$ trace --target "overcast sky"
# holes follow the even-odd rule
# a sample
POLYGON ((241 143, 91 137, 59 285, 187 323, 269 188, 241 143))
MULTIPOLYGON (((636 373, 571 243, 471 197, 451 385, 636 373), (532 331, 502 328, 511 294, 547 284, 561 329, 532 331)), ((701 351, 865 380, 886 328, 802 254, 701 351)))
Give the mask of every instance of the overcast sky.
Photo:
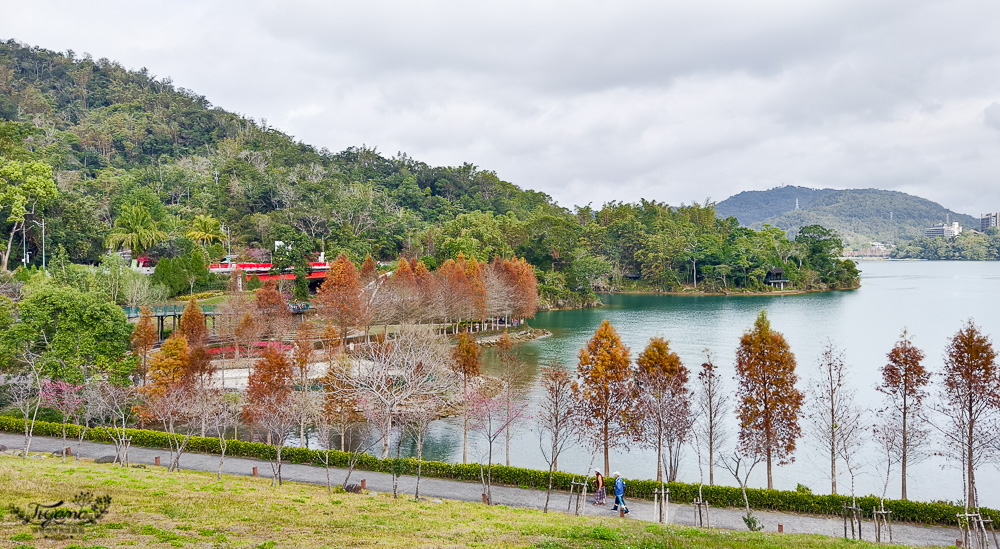
POLYGON ((58 51, 70 49, 148 71, 207 97, 214 105, 260 119, 306 143, 336 151, 364 143, 391 157, 400 150, 432 165, 476 164, 519 186, 548 192, 563 206, 645 198, 675 203, 723 199, 742 190, 761 190, 786 184, 816 187, 893 189, 917 194, 969 215, 1000 208, 1000 1, 887 0, 571 2, 521 1, 215 2, 105 2, 0 0, 0 36, 58 51))

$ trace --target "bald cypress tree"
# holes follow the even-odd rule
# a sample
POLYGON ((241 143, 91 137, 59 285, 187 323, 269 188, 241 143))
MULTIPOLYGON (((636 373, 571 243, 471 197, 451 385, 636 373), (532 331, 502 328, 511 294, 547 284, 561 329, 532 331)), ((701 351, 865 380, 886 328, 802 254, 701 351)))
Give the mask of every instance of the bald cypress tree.
POLYGON ((581 407, 581 419, 585 431, 594 447, 603 449, 605 476, 610 475, 609 456, 610 449, 621 445, 638 435, 636 375, 630 359, 630 349, 624 345, 609 321, 605 320, 585 346, 580 350, 578 371, 580 380, 574 383, 572 390, 576 401, 581 407))
POLYGON ((747 455, 759 454, 765 457, 767 468, 767 489, 773 489, 772 467, 775 460, 780 465, 792 462, 797 439, 801 436, 799 416, 803 403, 803 395, 795 386, 797 380, 795 358, 782 334, 772 330, 765 312, 761 311, 752 328, 742 335, 737 351, 736 370, 739 384, 737 413, 740 425, 740 450, 747 455))
POLYGON ((898 429, 898 436, 889 438, 892 443, 891 451, 899 461, 901 468, 901 499, 907 499, 907 466, 926 456, 920 449, 927 436, 922 410, 923 401, 927 394, 926 387, 930 380, 930 373, 922 363, 925 356, 922 350, 913 345, 905 329, 900 338, 887 356, 888 362, 882 369, 882 383, 876 388, 886 396, 887 408, 891 426, 898 429))

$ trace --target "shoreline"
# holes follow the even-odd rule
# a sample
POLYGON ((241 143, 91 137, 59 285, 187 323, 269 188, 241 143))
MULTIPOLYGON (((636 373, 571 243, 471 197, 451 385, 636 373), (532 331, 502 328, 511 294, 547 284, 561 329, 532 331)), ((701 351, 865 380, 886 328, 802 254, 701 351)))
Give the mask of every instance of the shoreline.
POLYGON ((510 339, 516 343, 546 338, 554 335, 549 330, 528 327, 525 329, 497 334, 491 334, 480 338, 476 338, 477 343, 483 347, 488 347, 495 346, 504 334, 507 334, 510 339))
POLYGON ((860 285, 854 287, 837 289, 789 290, 779 290, 763 292, 738 291, 726 292, 706 292, 698 290, 667 291, 653 290, 639 290, 617 291, 602 292, 600 293, 627 295, 659 295, 682 296, 719 296, 734 297, 745 296, 749 297, 770 296, 798 295, 814 293, 849 291, 860 289, 860 285))

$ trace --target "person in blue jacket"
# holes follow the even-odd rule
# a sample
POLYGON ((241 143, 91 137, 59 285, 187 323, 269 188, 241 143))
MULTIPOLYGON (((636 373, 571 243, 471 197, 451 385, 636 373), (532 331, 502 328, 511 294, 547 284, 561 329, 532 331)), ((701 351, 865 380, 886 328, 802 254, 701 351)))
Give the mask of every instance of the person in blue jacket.
POLYGON ((623 509, 625 514, 629 513, 628 508, 623 499, 625 488, 625 482, 621 477, 619 472, 615 471, 613 475, 615 479, 614 489, 615 497, 615 502, 612 510, 618 510, 620 505, 623 509))

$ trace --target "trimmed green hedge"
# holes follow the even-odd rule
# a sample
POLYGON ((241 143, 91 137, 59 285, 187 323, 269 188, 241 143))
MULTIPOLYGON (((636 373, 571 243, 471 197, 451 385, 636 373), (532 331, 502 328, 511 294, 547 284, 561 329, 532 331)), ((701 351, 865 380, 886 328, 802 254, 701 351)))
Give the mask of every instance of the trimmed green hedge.
MULTIPOLYGON (((751 507, 755 509, 824 515, 840 515, 843 505, 852 501, 848 495, 816 495, 798 492, 748 488, 747 494, 751 507)), ((956 525, 956 514, 963 508, 950 504, 892 500, 885 500, 885 508, 892 511, 893 520, 931 524, 956 525)), ((493 465, 494 484, 540 489, 547 489, 548 471, 493 465)), ((423 476, 480 482, 480 465, 475 463, 465 464, 424 461, 421 470, 423 476)), ((396 467, 399 474, 415 475, 419 463, 414 459, 382 459, 366 454, 357 459, 356 469, 389 473, 396 467)), ((704 497, 712 506, 740 508, 744 505, 740 488, 724 486, 703 486, 704 497)), ((274 459, 275 447, 266 444, 233 440, 227 443, 227 455, 268 460, 274 459)), ((153 430, 127 429, 134 446, 169 449, 168 434, 153 430)), ((323 450, 286 447, 282 453, 283 461, 302 464, 323 465, 323 450)), ((660 483, 651 480, 626 480, 626 497, 651 500, 660 483)), ((698 493, 698 485, 673 482, 668 484, 671 502, 690 503, 698 493)), ((218 438, 193 436, 188 441, 187 451, 214 454, 221 453, 218 438)), ((34 435, 61 438, 62 428, 60 423, 35 421, 34 435)), ((0 415, 0 432, 24 433, 24 419, 0 415)), ((569 490, 571 481, 580 476, 562 472, 554 472, 553 489, 569 490)), ((330 465, 343 468, 349 464, 350 453, 329 450, 330 465)), ((85 439, 96 442, 112 442, 103 427, 88 429, 85 439)), ((880 501, 875 495, 858 498, 858 503, 867 516, 880 501)), ((67 437, 77 439, 80 427, 70 423, 67 427, 67 437)), ((984 508, 981 513, 1000 523, 1000 512, 984 508)))

